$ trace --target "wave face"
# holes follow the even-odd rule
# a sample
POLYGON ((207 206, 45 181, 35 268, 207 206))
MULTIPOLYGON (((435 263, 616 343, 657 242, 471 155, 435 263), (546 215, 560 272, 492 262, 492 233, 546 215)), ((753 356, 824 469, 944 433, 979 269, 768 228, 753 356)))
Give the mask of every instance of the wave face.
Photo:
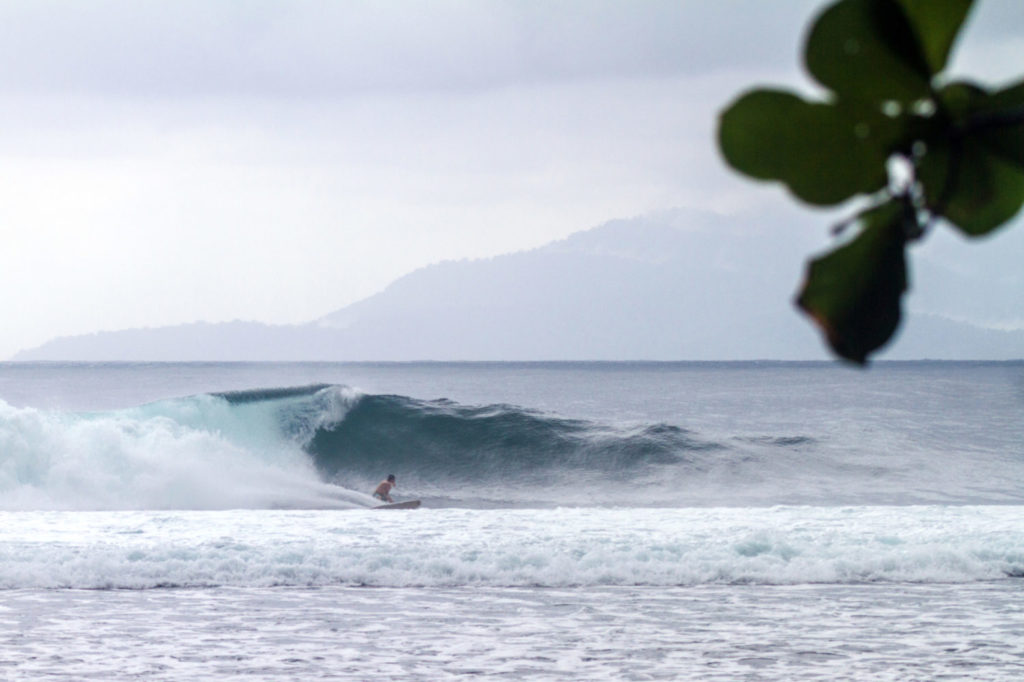
POLYGON ((641 480, 663 466, 693 466, 699 455, 722 448, 677 426, 658 424, 622 429, 583 420, 562 418, 509 405, 465 406, 446 400, 424 401, 393 395, 363 395, 356 399, 340 422, 318 430, 307 446, 319 469, 333 479, 367 481, 396 471, 418 491, 431 496, 484 499, 489 501, 523 501, 532 491, 548 501, 559 501, 559 489, 578 486, 582 480, 594 485, 641 480), (453 492, 488 488, 490 492, 453 492))
POLYGON ((708 437, 670 423, 621 424, 568 418, 506 404, 475 406, 444 400, 419 400, 405 396, 364 394, 339 384, 204 394, 155 402, 130 409, 83 413, 46 411, 0 405, 0 509, 126 509, 359 508, 375 503, 367 494, 389 472, 399 477, 398 499, 420 498, 429 506, 481 507, 612 506, 685 506, 794 504, 1019 503, 1024 499, 1020 479, 1006 473, 1018 470, 1020 462, 971 456, 970 463, 940 458, 934 451, 865 452, 812 435, 785 432, 708 437))

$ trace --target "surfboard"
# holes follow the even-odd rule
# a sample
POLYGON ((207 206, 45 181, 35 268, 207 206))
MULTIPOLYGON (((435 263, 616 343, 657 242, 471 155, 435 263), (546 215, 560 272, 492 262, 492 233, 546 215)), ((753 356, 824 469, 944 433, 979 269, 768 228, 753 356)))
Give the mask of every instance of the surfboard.
POLYGON ((410 501, 405 501, 381 505, 376 506, 374 509, 415 509, 421 506, 421 500, 408 500, 410 501))

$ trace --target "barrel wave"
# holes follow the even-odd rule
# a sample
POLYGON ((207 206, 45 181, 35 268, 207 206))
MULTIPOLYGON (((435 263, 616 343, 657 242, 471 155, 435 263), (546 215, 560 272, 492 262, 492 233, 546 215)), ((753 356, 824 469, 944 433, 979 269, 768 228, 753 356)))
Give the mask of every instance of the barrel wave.
POLYGON ((417 498, 434 507, 658 506, 670 507, 793 504, 1018 503, 1022 498, 1019 484, 996 489, 983 459, 953 475, 928 452, 881 456, 831 444, 814 434, 781 432, 707 435, 674 423, 608 423, 562 416, 509 404, 467 405, 444 399, 426 400, 400 395, 366 394, 342 385, 316 385, 203 394, 159 401, 129 409, 86 413, 53 412, 0 404, 0 509, 193 509, 260 508, 361 508, 375 504, 368 494, 387 473, 398 476, 397 499, 417 498), (976 472, 983 484, 974 487, 971 477, 976 472))
MULTIPOLYGON (((272 389, 219 394, 230 404, 240 409, 259 404, 275 404, 279 428, 303 448, 325 480, 341 486, 367 490, 389 472, 401 476, 400 492, 409 491, 438 505, 455 506, 586 503, 578 494, 579 482, 586 481, 591 495, 594 490, 634 490, 666 467, 701 469, 701 458, 724 448, 681 427, 667 424, 643 424, 622 427, 568 418, 506 404, 472 406, 444 399, 422 400, 405 396, 361 394, 343 386, 314 386, 302 388, 272 389)), ((618 494, 606 499, 625 501, 628 495, 618 494)))
POLYGON ((681 465, 693 462, 696 454, 720 448, 716 444, 702 441, 680 427, 660 424, 623 430, 581 420, 560 418, 504 404, 478 407, 460 405, 446 400, 422 401, 400 396, 368 395, 358 398, 340 423, 317 430, 308 447, 320 470, 330 477, 350 475, 373 477, 383 471, 399 472, 423 485, 441 480, 450 485, 487 485, 497 482, 537 485, 566 473, 611 479, 635 477, 659 465, 681 465))
POLYGON ((365 395, 344 386, 314 385, 206 394, 158 401, 130 409, 87 413, 55 412, 0 404, 0 489, 5 509, 174 509, 367 507, 373 503, 366 493, 386 472, 400 475, 402 493, 430 496, 439 504, 458 505, 466 496, 450 493, 473 487, 489 490, 475 502, 553 502, 551 494, 531 495, 531 488, 549 489, 569 472, 598 481, 638 475, 655 466, 685 462, 690 455, 716 447, 675 426, 659 425, 622 430, 505 405, 467 406, 444 400, 425 401, 394 395, 365 395))

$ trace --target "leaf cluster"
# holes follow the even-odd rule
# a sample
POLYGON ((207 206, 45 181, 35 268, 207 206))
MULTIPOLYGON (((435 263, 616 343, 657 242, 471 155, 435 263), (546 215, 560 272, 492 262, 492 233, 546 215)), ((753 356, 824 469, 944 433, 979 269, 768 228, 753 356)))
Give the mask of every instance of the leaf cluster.
POLYGON ((819 206, 832 206, 860 196, 867 205, 838 228, 856 227, 854 237, 825 255, 810 261, 797 304, 821 327, 831 347, 841 357, 860 363, 890 339, 900 323, 902 297, 908 287, 906 248, 941 219, 972 238, 990 233, 1013 217, 1024 203, 1024 82, 994 91, 970 81, 947 82, 941 75, 973 0, 839 0, 825 9, 814 21, 806 39, 804 58, 807 71, 826 91, 821 101, 811 101, 795 93, 774 89, 755 89, 741 95, 720 114, 718 137, 722 154, 733 168, 753 178, 782 182, 800 201, 819 206))

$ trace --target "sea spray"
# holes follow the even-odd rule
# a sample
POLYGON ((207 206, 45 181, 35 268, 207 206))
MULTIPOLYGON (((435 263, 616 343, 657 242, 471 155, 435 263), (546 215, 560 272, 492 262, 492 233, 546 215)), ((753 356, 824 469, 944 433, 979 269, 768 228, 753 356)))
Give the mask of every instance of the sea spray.
POLYGON ((280 416, 286 406, 263 403, 234 406, 222 396, 202 395, 187 398, 165 400, 126 410, 85 413, 52 412, 0 404, 0 504, 5 509, 202 509, 297 507, 356 507, 369 505, 369 497, 324 483, 300 443, 306 436, 281 430, 280 416))

